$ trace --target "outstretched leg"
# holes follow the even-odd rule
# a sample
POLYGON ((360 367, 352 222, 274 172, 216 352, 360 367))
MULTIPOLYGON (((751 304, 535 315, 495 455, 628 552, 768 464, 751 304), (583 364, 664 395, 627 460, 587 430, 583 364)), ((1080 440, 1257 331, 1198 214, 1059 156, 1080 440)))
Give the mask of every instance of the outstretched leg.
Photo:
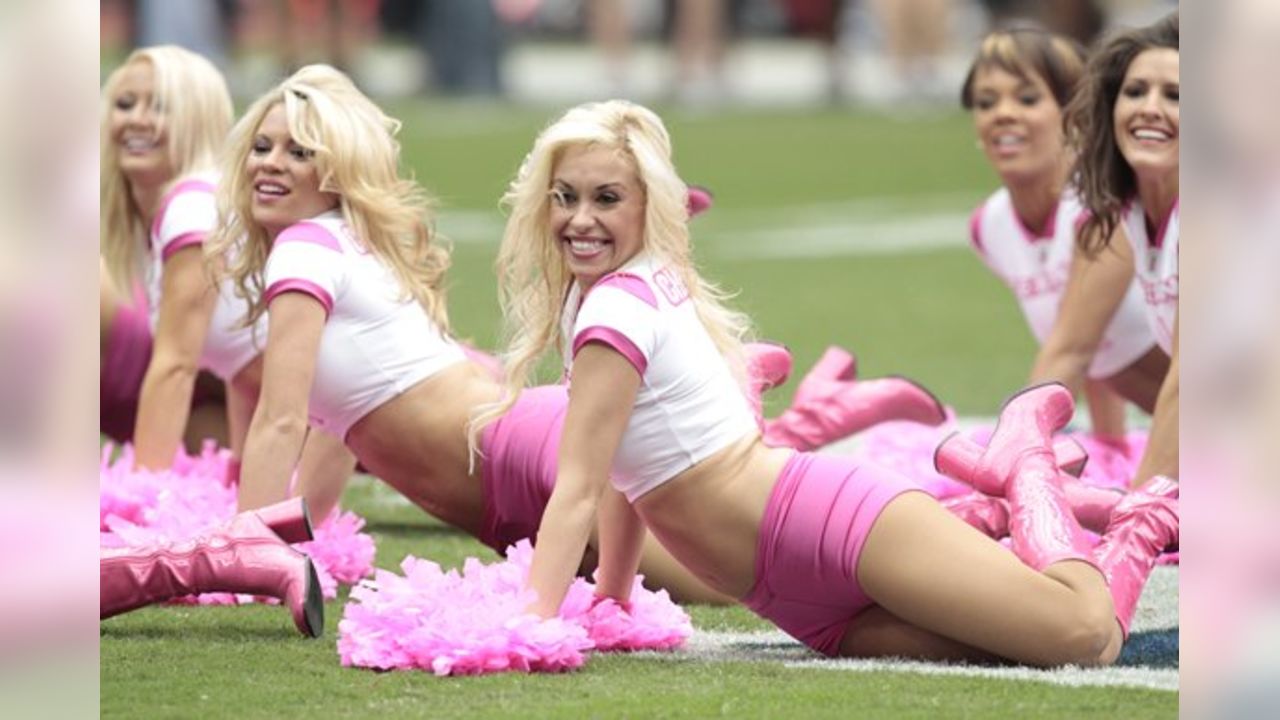
POLYGON ((1026 389, 1006 402, 991 442, 967 475, 982 491, 1008 498, 1010 531, 1015 559, 928 500, 905 494, 886 506, 868 534, 857 576, 867 594, 894 614, 921 627, 1014 660, 1040 665, 1109 663, 1118 655, 1123 639, 1107 581, 1091 555, 1091 546, 1070 510, 1051 448, 1051 435, 1068 422, 1074 409, 1070 393, 1062 386, 1054 384, 1026 389))
POLYGON ((924 493, 904 493, 886 506, 870 531, 860 557, 857 576, 865 592, 891 616, 878 615, 880 628, 859 627, 862 617, 855 618, 845 636, 841 651, 856 655, 899 655, 932 659, 987 659, 992 655, 1034 665, 1092 664, 1109 663, 1118 655, 1122 639, 1110 596, 1101 574, 1090 565, 1076 560, 1059 561, 1038 572, 951 514, 924 493), (893 625, 891 618, 901 619, 903 626, 893 625))

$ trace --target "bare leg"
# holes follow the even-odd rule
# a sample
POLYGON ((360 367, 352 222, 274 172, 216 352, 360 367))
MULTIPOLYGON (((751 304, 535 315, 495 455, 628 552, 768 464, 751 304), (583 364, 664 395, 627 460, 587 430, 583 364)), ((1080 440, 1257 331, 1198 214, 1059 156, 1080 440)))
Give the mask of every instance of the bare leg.
POLYGON ((197 405, 191 409, 184 435, 184 446, 188 452, 194 454, 199 452, 205 440, 212 440, 220 446, 225 446, 229 440, 228 431, 228 418, 225 407, 215 403, 197 405))
POLYGON ((1083 393, 1087 399, 1092 433, 1096 435, 1122 441, 1126 435, 1126 402, 1103 381, 1086 379, 1083 388, 1083 393))
POLYGON ((859 561, 858 580, 867 593, 897 619, 941 638, 896 627, 879 615, 882 628, 858 631, 856 619, 843 646, 851 650, 919 657, 927 659, 983 658, 982 652, 1033 665, 1051 666, 1070 663, 1085 665, 1108 664, 1118 656, 1122 639, 1109 592, 1101 574, 1087 563, 1071 560, 1054 563, 1038 574, 1012 554, 950 514, 925 493, 903 493, 886 507, 871 529, 859 561), (981 650, 978 655, 965 655, 964 645, 981 650))
POLYGON ((110 337, 110 333, 117 313, 122 303, 122 299, 112 283, 104 261, 100 257, 100 352, 105 354, 110 337))
POLYGON ((1141 408, 1144 412, 1153 413, 1157 395, 1170 366, 1170 358, 1158 347, 1154 347, 1141 358, 1116 374, 1106 379, 1107 385, 1119 395, 1141 408))
POLYGON ((947 638, 902 620, 880 606, 871 606, 859 614, 849 626, 841 641, 840 654, 847 657, 903 657, 927 659, 937 661, 998 663, 1000 658, 971 646, 947 638))
POLYGON ((258 391, 256 387, 249 387, 250 383, 245 382, 240 375, 227 384, 226 397, 227 422, 230 447, 233 459, 238 463, 242 457, 244 446, 250 424, 256 408, 258 391))
POLYGON ((313 428, 309 432, 302 451, 298 468, 298 485, 295 494, 305 497, 314 524, 320 525, 338 505, 346 485, 356 466, 356 458, 339 439, 313 428))

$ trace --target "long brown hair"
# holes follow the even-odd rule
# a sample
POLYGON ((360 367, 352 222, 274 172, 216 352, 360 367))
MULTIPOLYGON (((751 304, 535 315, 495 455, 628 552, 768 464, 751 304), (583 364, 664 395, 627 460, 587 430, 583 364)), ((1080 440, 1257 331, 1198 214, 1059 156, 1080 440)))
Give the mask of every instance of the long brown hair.
POLYGON ((1082 86, 1065 111, 1069 140, 1076 145, 1078 154, 1073 172, 1081 201, 1090 214, 1078 233, 1077 242, 1083 251, 1092 254, 1107 246, 1127 203, 1137 194, 1136 174, 1121 154, 1116 141, 1113 118, 1114 106, 1131 61, 1144 51, 1155 48, 1179 49, 1179 15, 1175 12, 1152 25, 1125 32, 1108 40, 1090 59, 1082 86))

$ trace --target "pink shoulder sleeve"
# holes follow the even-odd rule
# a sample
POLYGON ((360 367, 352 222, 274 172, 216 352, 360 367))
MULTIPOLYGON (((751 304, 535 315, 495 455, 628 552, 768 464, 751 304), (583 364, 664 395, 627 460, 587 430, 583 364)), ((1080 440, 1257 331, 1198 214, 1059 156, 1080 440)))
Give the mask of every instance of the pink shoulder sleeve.
POLYGON ((981 239, 980 232, 982 216, 986 205, 985 202, 977 207, 970 216, 969 226, 970 242, 975 251, 985 257, 986 252, 981 239))

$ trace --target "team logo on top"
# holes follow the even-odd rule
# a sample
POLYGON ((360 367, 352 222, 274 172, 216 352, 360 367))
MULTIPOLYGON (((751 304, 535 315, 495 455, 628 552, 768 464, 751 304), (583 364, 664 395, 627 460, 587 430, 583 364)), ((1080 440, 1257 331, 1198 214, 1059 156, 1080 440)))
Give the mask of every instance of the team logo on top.
POLYGON ((665 267, 653 274, 654 282, 670 304, 675 306, 680 304, 689 298, 689 294, 685 285, 670 268, 665 267))

